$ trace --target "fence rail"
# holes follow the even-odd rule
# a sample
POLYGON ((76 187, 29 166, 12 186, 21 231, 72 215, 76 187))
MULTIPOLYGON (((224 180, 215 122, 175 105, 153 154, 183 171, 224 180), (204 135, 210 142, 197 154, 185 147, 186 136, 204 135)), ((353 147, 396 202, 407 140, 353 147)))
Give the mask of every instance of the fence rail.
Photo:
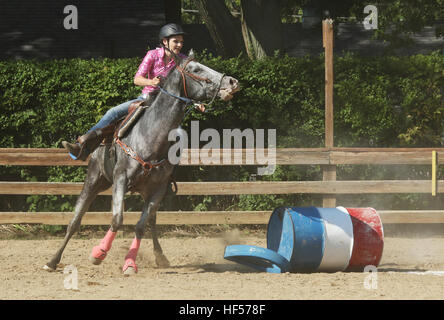
MULTIPOLYGON (((375 194, 398 193, 431 193, 432 188, 432 184, 430 180, 378 180, 370 181, 365 181, 257 181, 235 182, 177 182, 178 188, 177 195, 225 195, 248 194, 363 194, 368 193, 375 194)), ((84 183, 35 182, 0 182, 0 194, 19 195, 29 194, 32 195, 79 195, 84 183)), ((444 193, 444 179, 438 182, 437 193, 444 193)), ((98 194, 100 195, 111 195, 113 190, 109 189, 98 194)))
MULTIPOLYGON (((319 194, 331 196, 342 194, 430 193, 434 190, 438 195, 444 193, 444 180, 430 180, 383 180, 339 181, 335 180, 325 181, 257 181, 235 182, 178 182, 178 195, 226 195, 249 194, 319 194)), ((324 167, 341 165, 424 165, 437 166, 444 163, 444 148, 289 148, 285 149, 276 149, 275 165, 320 165, 324 167), (431 156, 434 150, 437 157, 431 156)), ((159 212, 158 224, 266 224, 272 211, 228 211, 182 212, 159 212)), ((40 149, 0 148, 0 165, 17 166, 86 166, 87 162, 74 161, 67 155, 65 150, 52 148, 40 149)), ((84 183, 58 182, 21 182, 1 181, 0 186, 0 194, 9 195, 78 195, 84 183)), ((207 164, 199 160, 199 149, 185 149, 182 155, 180 165, 249 165, 264 166, 263 161, 258 159, 257 154, 267 154, 266 150, 248 149, 212 150, 220 155, 218 163, 207 164), (228 164, 226 159, 232 159, 228 164)), ((384 223, 444 223, 444 210, 381 210, 377 208, 384 223)), ((0 212, 0 223, 38 223, 60 225, 67 225, 74 214, 67 212, 0 212)), ((96 225, 110 224, 112 214, 108 212, 88 212, 83 219, 83 224, 96 225)), ((135 224, 140 217, 140 213, 128 212, 125 215, 125 224, 135 224)), ((101 193, 101 195, 111 195, 111 188, 101 193)))
MULTIPOLYGON (((364 165, 369 164, 388 165, 395 164, 418 165, 424 165, 431 164, 432 160, 432 151, 437 151, 439 164, 444 164, 444 148, 276 148, 276 165, 354 165, 359 164, 364 165)), ((0 148, 0 165, 29 166, 86 166, 88 162, 78 161, 72 160, 67 154, 65 149, 52 148, 34 149, 10 148, 0 148)), ((220 155, 220 159, 210 165, 265 165, 256 159, 256 151, 262 149, 243 149, 219 150, 213 150, 220 155), (228 155, 232 157, 229 164, 223 158, 228 155), (235 161, 237 156, 242 156, 242 162, 236 163, 235 161), (254 162, 247 162, 249 156, 254 157, 254 162)), ((193 161, 193 159, 198 159, 199 149, 184 149, 181 159, 180 165, 209 165, 201 161, 193 161)))
MULTIPOLYGON (((245 224, 267 224, 272 211, 207 211, 203 212, 185 211, 159 211, 157 214, 157 224, 164 225, 204 225, 245 224)), ((0 224, 36 224, 59 225, 68 225, 74 214, 75 213, 69 212, 0 212, 0 224)), ((388 223, 400 223, 405 224, 422 223, 426 224, 431 223, 444 223, 444 210, 377 210, 380 216, 383 224, 388 223)), ((112 218, 112 212, 87 212, 82 220, 82 224, 87 225, 110 225, 112 218)), ((140 212, 124 212, 123 225, 135 225, 138 221, 140 217, 140 212)))

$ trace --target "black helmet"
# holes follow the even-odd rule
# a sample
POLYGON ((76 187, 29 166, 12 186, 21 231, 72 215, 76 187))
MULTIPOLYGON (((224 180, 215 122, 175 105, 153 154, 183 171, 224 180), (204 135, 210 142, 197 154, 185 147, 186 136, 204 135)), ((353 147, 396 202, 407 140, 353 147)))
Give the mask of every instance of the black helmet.
POLYGON ((183 35, 187 34, 185 33, 180 25, 174 23, 170 23, 165 25, 160 29, 159 34, 159 41, 161 42, 163 38, 168 38, 175 35, 183 35))

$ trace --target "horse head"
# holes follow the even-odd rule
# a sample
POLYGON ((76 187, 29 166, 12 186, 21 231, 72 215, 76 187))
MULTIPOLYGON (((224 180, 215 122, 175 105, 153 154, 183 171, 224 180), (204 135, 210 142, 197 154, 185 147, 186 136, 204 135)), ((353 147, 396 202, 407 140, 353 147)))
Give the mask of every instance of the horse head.
POLYGON ((181 73, 182 77, 183 93, 189 98, 199 101, 204 101, 208 100, 212 101, 217 97, 221 98, 224 102, 230 100, 236 92, 240 90, 240 88, 238 80, 230 76, 220 73, 194 60, 194 55, 191 51, 187 58, 180 61, 176 61, 177 69, 181 73))

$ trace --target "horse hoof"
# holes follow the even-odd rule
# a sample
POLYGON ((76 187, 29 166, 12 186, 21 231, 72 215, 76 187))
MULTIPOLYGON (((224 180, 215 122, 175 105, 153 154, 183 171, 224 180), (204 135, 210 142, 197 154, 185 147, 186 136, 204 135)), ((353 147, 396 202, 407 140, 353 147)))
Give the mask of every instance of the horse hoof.
POLYGON ((124 275, 132 275, 136 274, 138 270, 137 271, 137 266, 134 260, 130 259, 127 259, 125 262, 125 263, 122 270, 123 270, 124 275))
POLYGON ((137 274, 137 270, 136 269, 132 267, 129 267, 123 272, 125 276, 129 276, 137 274))
POLYGON ((90 258, 90 261, 94 264, 99 264, 106 258, 107 254, 107 252, 99 246, 94 246, 96 247, 93 247, 90 258), (96 261, 96 260, 100 260, 101 261, 96 261))
POLYGON ((89 259, 90 262, 95 265, 99 265, 101 264, 103 260, 96 258, 92 256, 90 256, 89 259))
POLYGON ((57 268, 53 268, 47 265, 44 265, 43 268, 43 270, 50 272, 54 272, 56 269, 57 268))
POLYGON ((170 264, 167 258, 162 254, 155 254, 155 258, 156 264, 157 266, 162 268, 166 268, 170 266, 170 264))

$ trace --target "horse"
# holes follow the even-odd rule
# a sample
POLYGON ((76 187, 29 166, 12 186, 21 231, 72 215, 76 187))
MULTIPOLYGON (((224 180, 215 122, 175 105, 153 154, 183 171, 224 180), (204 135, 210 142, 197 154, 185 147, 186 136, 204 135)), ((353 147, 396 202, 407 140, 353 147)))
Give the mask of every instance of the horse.
POLYGON ((170 131, 179 127, 186 113, 197 102, 208 101, 213 102, 217 97, 224 101, 229 101, 240 88, 238 80, 214 70, 196 61, 192 52, 185 60, 175 56, 176 65, 162 82, 160 87, 160 91, 148 108, 144 111, 128 133, 119 142, 119 147, 115 147, 115 163, 111 179, 106 173, 102 148, 97 149, 92 155, 88 164, 87 173, 81 192, 76 202, 74 215, 68 226, 63 242, 52 258, 43 268, 48 271, 54 271, 61 260, 63 252, 72 236, 80 227, 82 218, 98 194, 112 186, 112 196, 113 214, 110 228, 98 246, 93 248, 90 259, 93 264, 99 264, 104 260, 118 230, 123 225, 124 196, 129 191, 139 193, 144 201, 140 219, 135 227, 135 236, 122 269, 125 276, 137 273, 136 257, 147 223, 151 230, 155 260, 158 267, 169 267, 169 262, 163 253, 156 230, 156 212, 167 191, 175 165, 168 160, 168 150, 171 144, 168 138, 170 131))

